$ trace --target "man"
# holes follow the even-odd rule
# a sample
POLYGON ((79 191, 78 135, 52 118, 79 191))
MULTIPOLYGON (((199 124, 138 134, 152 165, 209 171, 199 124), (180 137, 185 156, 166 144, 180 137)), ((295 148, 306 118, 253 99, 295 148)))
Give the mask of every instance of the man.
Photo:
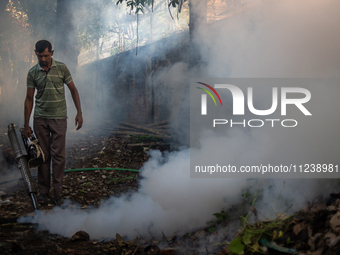
POLYGON ((75 125, 78 131, 82 126, 83 122, 80 99, 77 89, 74 84, 70 73, 66 65, 60 62, 56 61, 52 58, 54 52, 51 43, 45 40, 39 40, 35 46, 35 53, 38 59, 38 64, 31 68, 27 75, 27 92, 25 101, 24 116, 25 117, 23 134, 26 138, 31 136, 31 129, 29 125, 29 121, 33 106, 34 100, 34 93, 36 89, 37 91, 35 98, 34 119, 33 126, 35 134, 45 155, 45 161, 38 169, 38 186, 39 190, 38 203, 43 204, 48 203, 50 187, 50 167, 52 161, 52 177, 54 192, 54 199, 57 205, 63 204, 62 194, 62 190, 65 162, 65 143, 67 124, 67 113, 65 96, 64 91, 64 84, 67 85, 71 93, 77 112, 75 119, 75 125))

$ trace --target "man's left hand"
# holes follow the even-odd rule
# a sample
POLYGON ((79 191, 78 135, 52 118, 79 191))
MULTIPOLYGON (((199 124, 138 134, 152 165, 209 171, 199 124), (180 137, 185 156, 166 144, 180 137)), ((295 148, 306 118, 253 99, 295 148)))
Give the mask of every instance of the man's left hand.
POLYGON ((83 123, 83 118, 81 113, 79 113, 76 115, 75 122, 75 126, 77 127, 76 130, 78 130, 82 127, 83 123))

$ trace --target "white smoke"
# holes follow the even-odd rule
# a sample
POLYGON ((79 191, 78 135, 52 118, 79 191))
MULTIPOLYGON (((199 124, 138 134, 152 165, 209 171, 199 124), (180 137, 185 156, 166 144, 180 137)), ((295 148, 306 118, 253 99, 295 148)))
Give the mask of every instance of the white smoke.
POLYGON ((243 12, 225 20, 218 21, 208 29, 200 31, 198 43, 202 46, 201 51, 207 64, 206 75, 218 78, 233 77, 238 78, 242 77, 259 78, 272 77, 276 78, 291 77, 301 78, 310 77, 339 77, 338 68, 340 64, 340 51, 338 46, 340 42, 340 36, 338 32, 339 18, 336 13, 339 8, 339 2, 334 0, 318 1, 303 0, 299 1, 273 1, 269 0, 250 8, 245 8, 243 12))
MULTIPOLYGON (((264 159, 280 160, 283 153, 308 160, 315 156, 334 159, 338 151, 338 138, 336 129, 338 121, 335 108, 333 112, 321 113, 316 106, 313 113, 320 119, 321 125, 306 128, 288 139, 282 132, 269 137, 255 131, 248 133, 241 131, 230 132, 223 137, 205 133, 200 139, 201 149, 185 149, 162 156, 160 152, 152 151, 150 159, 144 166, 141 172, 142 177, 139 192, 129 197, 111 198, 96 209, 88 213, 75 210, 55 208, 52 212, 36 215, 32 221, 39 224, 39 228, 69 237, 79 230, 83 230, 89 233, 91 238, 114 237, 116 233, 133 237, 138 235, 137 231, 142 235, 160 235, 162 231, 167 235, 188 231, 205 226, 207 220, 211 220, 213 214, 240 201, 242 191, 248 187, 254 192, 258 189, 263 189, 262 198, 259 202, 259 209, 265 216, 278 209, 274 204, 279 195, 294 205, 293 209, 300 209, 317 195, 326 195, 335 188, 338 180, 296 179, 289 180, 277 179, 271 180, 261 179, 257 180, 237 179, 190 179, 189 164, 190 154, 202 158, 210 151, 216 152, 218 157, 241 162, 251 159, 259 162, 264 159), (227 143, 229 147, 217 148, 215 144, 227 143), (305 140, 309 136, 315 136, 312 142, 305 140), (333 117, 333 122, 329 123, 329 116, 333 117), (294 142, 294 147, 290 148, 290 142, 294 142), (333 146, 327 148, 327 142, 333 146)), ((224 78, 231 77, 337 77, 340 66, 339 35, 337 31, 340 24, 340 18, 337 12, 340 3, 336 0, 316 1, 263 1, 254 7, 246 7, 243 12, 233 17, 210 24, 207 30, 200 31, 198 43, 201 47, 202 57, 207 66, 201 71, 201 76, 224 78)), ((167 77, 186 77, 186 69, 172 68, 166 76, 163 72, 164 82, 170 84, 167 77)), ((338 91, 336 87, 333 93, 326 93, 332 100, 336 99, 338 91)), ((330 100, 322 103, 330 105, 325 109, 332 109, 330 100)))
POLYGON ((33 221, 39 224, 40 228, 46 228, 53 232, 67 236, 71 236, 77 231, 81 229, 89 233, 91 238, 114 237, 116 233, 133 237, 139 234, 145 237, 149 235, 159 236, 163 231, 167 236, 177 232, 183 232, 205 225, 207 220, 211 218, 212 214, 220 210, 226 205, 224 200, 232 201, 245 185, 246 180, 236 180, 210 179, 198 179, 194 180, 189 178, 189 149, 184 151, 168 154, 167 163, 160 162, 164 159, 159 151, 151 151, 151 160, 147 162, 142 173, 144 178, 141 182, 141 189, 130 198, 126 197, 109 199, 100 208, 89 213, 58 208, 48 213, 36 216, 33 221))

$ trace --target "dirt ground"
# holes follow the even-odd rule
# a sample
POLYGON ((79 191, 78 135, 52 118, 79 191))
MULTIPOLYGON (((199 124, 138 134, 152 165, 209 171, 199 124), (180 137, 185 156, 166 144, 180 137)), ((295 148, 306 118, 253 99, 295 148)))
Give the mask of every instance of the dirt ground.
MULTIPOLYGON (((91 137, 84 134, 71 134, 67 141, 67 154, 66 172, 64 177, 63 192, 65 198, 79 205, 81 209, 98 207, 101 202, 112 196, 119 196, 126 193, 131 194, 138 190, 139 170, 148 158, 147 151, 151 148, 163 150, 169 150, 169 145, 158 145, 161 141, 153 137, 141 136, 113 136, 91 132, 91 137), (145 146, 127 146, 131 144, 139 144, 144 142, 149 144, 145 146), (111 170, 115 168, 120 170, 111 170)), ((41 231, 37 231, 35 224, 21 224, 16 222, 18 217, 32 215, 34 209, 30 198, 27 194, 22 180, 17 180, 20 176, 20 171, 14 160, 8 138, 5 130, 1 130, 0 141, 3 159, 1 163, 2 174, 10 173, 17 178, 0 181, 0 254, 143 254, 148 242, 143 245, 134 241, 127 241, 118 236, 110 242, 90 242, 86 236, 73 241, 67 238, 41 231), (13 175, 13 171, 17 171, 17 175, 13 175)), ((52 198, 47 205, 39 205, 40 210, 51 210, 56 206, 52 198)), ((31 169, 33 181, 37 187, 37 169, 31 169)), ((152 246, 147 248, 148 251, 152 246)))
MULTIPOLYGON (((232 254, 228 248, 231 238, 225 235, 225 242, 217 245, 214 238, 218 233, 209 226, 183 236, 165 237, 161 240, 127 240, 117 234, 115 239, 107 241, 89 240, 88 234, 84 232, 76 233, 71 239, 44 231, 38 231, 35 224, 17 222, 17 217, 31 215, 34 211, 32 203, 25 190, 23 180, 3 179, 0 183, 0 254, 221 254, 232 254)), ((80 208, 85 210, 89 207, 98 207, 101 202, 111 196, 119 196, 126 193, 131 194, 137 191, 140 178, 138 171, 148 159, 147 151, 151 148, 158 149, 162 151, 171 150, 171 145, 162 140, 150 136, 114 135, 92 132, 89 137, 85 132, 68 137, 66 170, 73 170, 65 173, 63 191, 66 198, 78 204, 80 208), (111 168, 130 169, 125 171, 121 170, 112 170, 111 168), (142 143, 149 145, 135 145, 142 143)), ((340 254, 340 194, 332 194, 327 200, 319 204, 311 204, 302 211, 297 213, 286 225, 275 225, 275 229, 267 227, 274 222, 260 222, 254 225, 248 224, 237 235, 244 248, 242 254, 290 254, 327 255, 340 254), (266 228, 270 229, 260 237, 266 237, 270 244, 259 246, 254 234, 249 238, 245 232, 254 233, 266 228), (258 252, 253 251, 258 248, 258 252)), ((9 171, 19 171, 14 160, 5 129, 0 131, 0 147, 2 154, 1 170, 3 175, 9 171)), ((234 221, 219 216, 218 225, 226 228, 234 221)), ((40 206, 40 210, 50 210, 56 206, 52 200, 46 205, 40 206)), ((32 169, 33 179, 36 185, 36 169, 32 169)), ((252 211, 257 212, 254 207, 252 211)))

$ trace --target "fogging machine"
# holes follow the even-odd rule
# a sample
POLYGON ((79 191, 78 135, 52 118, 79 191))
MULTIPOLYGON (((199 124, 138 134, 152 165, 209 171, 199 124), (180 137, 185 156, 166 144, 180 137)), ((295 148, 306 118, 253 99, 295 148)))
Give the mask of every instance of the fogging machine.
POLYGON ((23 135, 23 129, 18 130, 20 129, 14 125, 16 124, 11 123, 8 127, 8 136, 11 144, 15 159, 21 172, 22 177, 24 181, 25 187, 28 193, 32 200, 33 205, 35 210, 39 210, 36 195, 36 190, 34 184, 32 180, 30 168, 39 167, 43 162, 43 154, 39 152, 38 146, 36 142, 37 141, 32 131, 32 139, 28 138, 27 140, 23 135))

